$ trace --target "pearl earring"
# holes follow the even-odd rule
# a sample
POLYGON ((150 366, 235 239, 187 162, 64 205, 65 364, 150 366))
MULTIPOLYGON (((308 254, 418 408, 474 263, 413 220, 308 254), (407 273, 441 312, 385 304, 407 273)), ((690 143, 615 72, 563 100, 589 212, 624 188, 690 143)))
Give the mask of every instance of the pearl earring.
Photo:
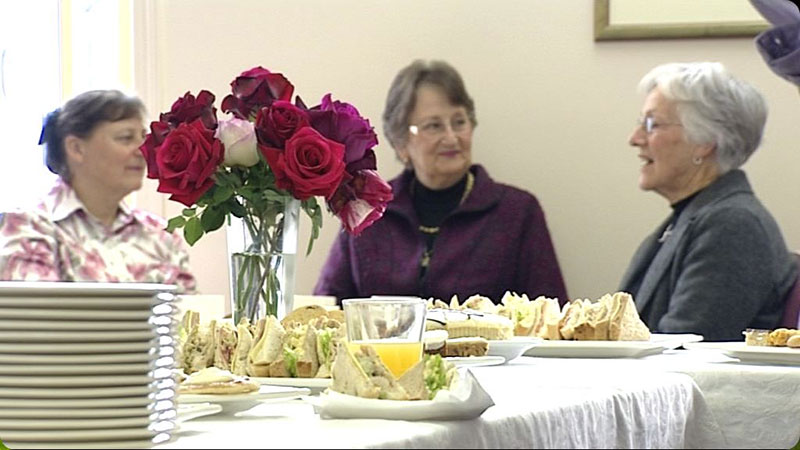
POLYGON ((701 157, 694 157, 692 161, 694 165, 698 166, 702 164, 703 162, 703 158, 701 157))

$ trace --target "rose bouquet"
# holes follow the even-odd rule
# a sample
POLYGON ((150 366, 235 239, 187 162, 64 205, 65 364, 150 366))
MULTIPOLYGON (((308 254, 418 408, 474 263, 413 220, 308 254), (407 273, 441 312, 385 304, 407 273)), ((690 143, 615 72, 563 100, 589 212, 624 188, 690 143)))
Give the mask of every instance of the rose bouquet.
POLYGON ((331 94, 326 94, 318 105, 309 108, 297 95, 292 103, 294 87, 282 74, 256 67, 243 72, 231 82, 232 92, 223 99, 220 109, 229 116, 219 120, 214 104, 215 96, 205 89, 195 96, 188 92, 174 102, 170 110, 151 123, 150 132, 140 148, 147 162, 147 177, 159 180, 158 190, 186 206, 181 215, 169 219, 168 230, 182 229, 186 240, 191 246, 206 233, 220 228, 232 216, 241 219, 248 232, 251 245, 246 251, 245 268, 234 280, 234 320, 244 316, 254 320, 254 301, 265 300, 267 314, 275 314, 281 289, 267 255, 276 252, 282 238, 282 222, 290 205, 299 205, 312 220, 312 229, 306 253, 311 250, 322 224, 321 208, 315 197, 322 197, 330 212, 339 217, 346 232, 356 235, 381 217, 392 196, 391 187, 376 173, 376 159, 373 148, 378 142, 371 124, 350 104, 332 99, 331 94))

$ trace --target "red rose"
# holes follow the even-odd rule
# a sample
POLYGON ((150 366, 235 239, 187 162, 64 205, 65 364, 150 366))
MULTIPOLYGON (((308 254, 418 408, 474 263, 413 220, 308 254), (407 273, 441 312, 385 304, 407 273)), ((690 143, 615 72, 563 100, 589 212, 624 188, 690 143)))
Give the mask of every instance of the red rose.
POLYGON ((181 123, 188 123, 197 119, 201 119, 205 127, 211 129, 217 129, 216 109, 213 105, 215 97, 210 91, 203 90, 195 97, 190 92, 186 92, 183 97, 178 98, 172 105, 170 112, 160 114, 160 122, 169 123, 172 127, 176 127, 181 123))
POLYGON ((148 168, 153 167, 157 170, 157 175, 148 172, 148 177, 156 178, 160 181, 157 191, 172 194, 170 199, 191 207, 209 189, 213 186, 215 182, 212 176, 224 159, 224 147, 220 141, 214 137, 214 131, 207 129, 199 119, 188 124, 182 123, 174 130, 169 133, 161 144, 154 152, 146 153, 148 168))
POLYGON ((250 116, 256 113, 260 108, 268 106, 277 100, 290 101, 294 90, 293 86, 281 73, 273 73, 262 67, 258 66, 243 72, 231 83, 232 94, 225 97, 221 105, 222 111, 231 113, 238 118, 245 120, 251 120, 250 116))
POLYGON ((277 148, 283 148, 287 139, 294 135, 296 131, 301 128, 309 125, 309 119, 308 115, 305 111, 290 103, 285 101, 275 101, 268 107, 263 108, 259 110, 256 121, 255 128, 258 141, 261 145, 277 148))
POLYGON ((344 154, 344 145, 328 139, 324 137, 311 127, 303 127, 287 140, 283 151, 273 147, 259 146, 276 177, 276 184, 279 188, 289 190, 296 198, 303 200, 318 195, 328 198, 336 191, 345 173, 344 154))

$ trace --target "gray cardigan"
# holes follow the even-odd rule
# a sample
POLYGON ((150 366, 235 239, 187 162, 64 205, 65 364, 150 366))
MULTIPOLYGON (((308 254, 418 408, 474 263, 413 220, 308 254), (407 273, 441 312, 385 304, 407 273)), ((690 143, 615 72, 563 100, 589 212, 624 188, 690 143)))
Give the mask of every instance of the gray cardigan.
MULTIPOLYGON (((672 231, 652 260, 648 258, 657 244, 659 230, 649 236, 637 250, 621 282, 621 290, 630 290, 637 274, 645 271, 638 291, 634 297, 640 315, 653 332, 702 334, 707 341, 743 340, 742 331, 747 328, 771 329, 776 326, 782 313, 785 299, 797 276, 797 269, 775 220, 755 196, 744 172, 733 169, 716 180, 691 200, 679 217, 672 231)), ((666 222, 657 229, 664 230, 666 222)))

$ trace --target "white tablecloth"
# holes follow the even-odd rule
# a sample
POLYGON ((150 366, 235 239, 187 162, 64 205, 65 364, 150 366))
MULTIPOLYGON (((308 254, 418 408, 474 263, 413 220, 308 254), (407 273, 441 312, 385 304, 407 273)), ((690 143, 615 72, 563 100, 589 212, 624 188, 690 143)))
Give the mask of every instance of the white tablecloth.
POLYGON ((299 400, 277 404, 263 404, 235 417, 219 415, 196 419, 182 424, 177 440, 161 446, 165 448, 406 448, 458 448, 718 448, 725 445, 721 432, 699 389, 688 375, 666 371, 643 364, 632 370, 617 370, 612 361, 547 359, 523 357, 503 366, 479 367, 472 369, 481 384, 493 397, 495 404, 478 419, 462 421, 322 420, 314 413, 311 405, 299 400))
POLYGON ((609 359, 524 358, 525 363, 545 372, 582 372, 592 374, 621 372, 643 376, 648 371, 681 373, 689 375, 700 389, 714 419, 719 425, 725 439, 725 448, 792 448, 800 439, 800 367, 775 365, 745 364, 711 350, 675 350, 643 358, 609 359))

